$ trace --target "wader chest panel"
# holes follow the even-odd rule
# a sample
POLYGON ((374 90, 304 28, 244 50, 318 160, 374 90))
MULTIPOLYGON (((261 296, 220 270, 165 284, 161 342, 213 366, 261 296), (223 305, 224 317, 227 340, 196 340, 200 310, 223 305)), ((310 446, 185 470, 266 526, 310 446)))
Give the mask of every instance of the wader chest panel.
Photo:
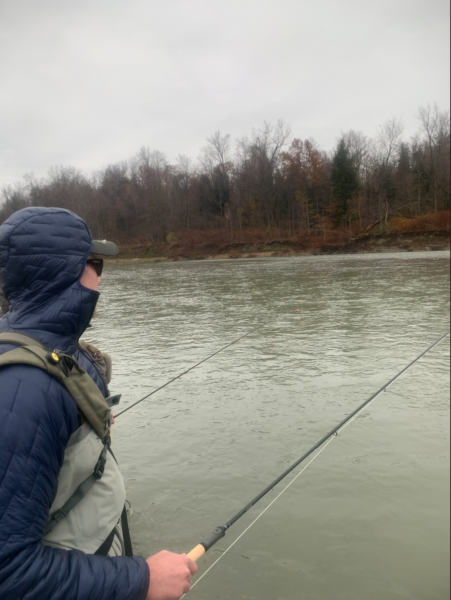
MULTIPOLYGON (((110 453, 107 454, 103 476, 93 484, 89 491, 56 527, 43 538, 43 544, 65 549, 77 549, 93 555, 118 523, 125 503, 125 489, 122 476, 118 466, 110 453)), ((79 485, 91 475, 103 446, 102 442, 89 424, 83 424, 71 437, 65 452, 63 464, 58 480, 58 491, 50 511, 50 518, 69 500, 79 485)))

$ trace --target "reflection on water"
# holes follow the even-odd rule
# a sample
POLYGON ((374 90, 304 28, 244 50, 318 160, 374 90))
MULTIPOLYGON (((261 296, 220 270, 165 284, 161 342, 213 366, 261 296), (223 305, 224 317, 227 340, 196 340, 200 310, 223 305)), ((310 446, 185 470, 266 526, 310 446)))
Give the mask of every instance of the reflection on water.
MULTIPOLYGON (((87 336, 114 356, 113 391, 123 393, 123 408, 213 352, 262 323, 263 327, 118 419, 115 434, 115 446, 133 508, 131 523, 136 552, 148 555, 163 548, 185 552, 229 518, 346 415, 449 328, 449 253, 411 253, 407 254, 195 262, 114 264, 106 266, 99 316, 87 336)), ((442 599, 449 596, 449 338, 408 371, 339 437, 190 594, 197 599, 314 600, 442 599)), ((273 492, 233 527, 199 564, 202 573, 275 496, 273 492)))

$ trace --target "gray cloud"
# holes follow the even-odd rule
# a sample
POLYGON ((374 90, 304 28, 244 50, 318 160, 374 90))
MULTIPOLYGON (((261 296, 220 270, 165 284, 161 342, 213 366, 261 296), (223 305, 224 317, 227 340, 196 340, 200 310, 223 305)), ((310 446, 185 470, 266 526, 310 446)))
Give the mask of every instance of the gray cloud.
POLYGON ((292 125, 295 137, 314 137, 325 150, 331 149, 342 130, 354 128, 373 136, 377 126, 392 116, 404 116, 407 136, 415 133, 417 106, 436 101, 444 109, 449 103, 449 4, 447 0, 308 0, 149 0, 80 0, 71 4, 57 0, 0 0, 0 185, 13 182, 29 171, 43 176, 52 165, 65 164, 90 171, 132 156, 142 145, 165 152, 171 161, 181 152, 195 159, 207 136, 218 129, 235 137, 244 136, 264 121, 282 118, 292 125))

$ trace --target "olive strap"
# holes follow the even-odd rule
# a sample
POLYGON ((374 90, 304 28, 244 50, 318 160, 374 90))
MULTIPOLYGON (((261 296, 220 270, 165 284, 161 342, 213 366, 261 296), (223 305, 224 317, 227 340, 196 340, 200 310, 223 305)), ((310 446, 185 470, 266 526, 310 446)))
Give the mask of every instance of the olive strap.
POLYGON ((21 347, 6 352, 0 355, 0 368, 9 365, 24 364, 42 369, 52 375, 65 387, 76 403, 83 415, 103 441, 109 432, 111 415, 111 409, 94 381, 80 365, 74 357, 58 351, 50 351, 42 345, 26 336, 5 332, 0 335, 0 344, 12 343, 21 347))

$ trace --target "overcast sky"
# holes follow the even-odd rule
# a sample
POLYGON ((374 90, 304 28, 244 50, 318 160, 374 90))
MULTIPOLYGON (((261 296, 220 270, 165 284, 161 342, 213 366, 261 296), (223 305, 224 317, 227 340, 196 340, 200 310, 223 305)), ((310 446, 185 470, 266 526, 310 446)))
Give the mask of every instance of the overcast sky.
POLYGON ((206 137, 217 130, 237 138, 249 133, 265 120, 273 122, 282 117, 292 127, 295 138, 315 138, 323 150, 331 150, 341 132, 353 128, 374 136, 377 126, 393 116, 404 117, 407 138, 416 131, 418 106, 437 102, 442 110, 449 107, 449 0, 36 0, 0 0, 0 186, 13 183, 30 171, 42 177, 52 165, 72 165, 88 173, 129 158, 143 146, 164 152, 172 163, 180 153, 196 159, 206 137))

